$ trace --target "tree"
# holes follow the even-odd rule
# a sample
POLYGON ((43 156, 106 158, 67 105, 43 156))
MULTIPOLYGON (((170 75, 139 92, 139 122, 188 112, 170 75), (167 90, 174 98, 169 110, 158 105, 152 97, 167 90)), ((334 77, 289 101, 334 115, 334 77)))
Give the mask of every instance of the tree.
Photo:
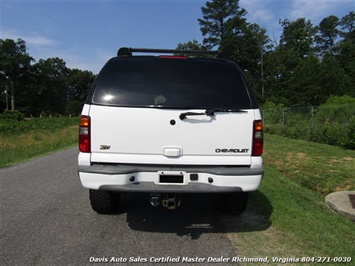
POLYGON ((91 71, 84 71, 77 69, 69 70, 68 80, 68 84, 67 99, 68 100, 66 108, 66 113, 72 115, 79 115, 81 111, 83 105, 93 82, 94 82, 95 76, 91 71))
POLYGON ((0 38, 0 71, 1 79, 4 83, 2 87, 2 94, 5 94, 6 98, 6 108, 9 109, 8 102, 8 96, 10 91, 11 110, 15 110, 15 91, 21 90, 20 84, 23 80, 28 74, 31 67, 31 62, 35 60, 27 54, 26 49, 26 44, 24 40, 18 39, 16 43, 14 40, 8 39, 4 40, 0 38))
POLYGON ((36 101, 36 105, 34 108, 36 113, 43 112, 49 115, 64 114, 67 103, 67 98, 68 78, 69 70, 66 66, 66 63, 62 59, 58 58, 49 58, 45 60, 41 59, 34 65, 34 73, 36 81, 35 83, 36 93, 37 98, 36 101))
POLYGON ((321 78, 322 70, 322 65, 320 61, 315 54, 311 54, 299 62, 293 73, 290 78, 288 85, 287 95, 283 95, 288 98, 289 104, 293 105, 308 106, 310 105, 315 106, 326 100, 327 98, 322 89, 323 84, 321 83, 322 77, 321 78))
POLYGON ((178 44, 176 49, 179 50, 207 50, 207 48, 201 44, 196 40, 194 39, 193 41, 189 41, 185 43, 180 43, 178 44))
POLYGON ((50 58, 45 60, 41 59, 36 63, 32 65, 31 62, 35 60, 26 52, 26 44, 24 40, 18 39, 17 42, 9 39, 4 40, 0 39, 0 103, 0 110, 9 109, 9 105, 13 111, 15 108, 15 89, 16 91, 16 110, 20 111, 26 115, 32 115, 36 116, 41 114, 52 115, 56 115, 69 114, 76 115, 80 113, 82 106, 87 96, 89 89, 95 78, 92 72, 75 69, 71 70, 66 67, 66 63, 61 58, 50 58))
POLYGON ((247 11, 239 6, 239 0, 215 0, 207 2, 205 6, 201 8, 204 19, 198 19, 201 32, 204 37, 203 44, 209 49, 216 47, 220 50, 226 52, 231 60, 236 61, 246 74, 258 98, 262 98, 264 94, 264 54, 270 41, 266 34, 266 29, 262 28, 256 24, 249 24, 244 16, 246 15, 247 11))
MULTIPOLYGON (((301 78, 299 75, 303 76, 307 73, 301 70, 300 66, 305 67, 312 72, 317 70, 310 68, 304 64, 310 63, 310 64, 316 65, 316 61, 313 57, 309 60, 303 61, 314 53, 314 46, 313 48, 315 29, 310 20, 306 20, 305 18, 300 18, 295 21, 283 20, 285 21, 280 21, 283 31, 280 38, 280 43, 275 49, 267 55, 266 61, 270 70, 269 81, 270 85, 269 89, 270 93, 266 96, 271 97, 271 101, 282 103, 287 106, 299 104, 301 102, 310 102, 308 95, 302 100, 295 95, 300 94, 307 93, 305 87, 301 86, 295 89, 295 82, 300 85, 301 78)), ((312 73, 313 76, 317 74, 312 73)))
POLYGON ((280 47, 284 49, 291 50, 294 52, 297 57, 302 59, 310 54, 314 51, 313 47, 314 39, 314 35, 316 31, 312 24, 310 20, 306 20, 305 18, 300 18, 292 22, 288 20, 280 21, 281 26, 283 27, 283 31, 281 35, 280 42, 280 47))
POLYGON ((340 24, 343 31, 342 33, 345 34, 354 32, 355 28, 355 13, 354 11, 350 11, 349 14, 344 16, 341 20, 339 24, 340 24))
POLYGON ((266 34, 266 29, 261 27, 257 24, 248 24, 244 40, 247 45, 245 45, 245 58, 240 58, 242 64, 248 69, 247 74, 253 88, 261 88, 261 90, 255 90, 257 96, 261 94, 260 100, 264 100, 265 90, 265 60, 264 58, 266 53, 272 49, 271 40, 266 34))
POLYGON ((354 90, 354 84, 352 84, 349 76, 345 73, 344 69, 340 66, 335 57, 328 52, 322 60, 322 70, 319 81, 322 83, 322 91, 326 98, 326 99, 334 95, 340 96, 348 93, 354 90))
POLYGON ((209 50, 217 46, 220 46, 227 36, 233 33, 236 34, 238 28, 242 30, 245 25, 246 27, 246 19, 242 17, 246 15, 246 10, 239 7, 239 0, 213 0, 210 2, 206 2, 206 6, 201 8, 203 16, 203 19, 197 19, 201 27, 200 29, 204 38, 203 43, 209 50))
POLYGON ((338 17, 336 16, 331 15, 323 19, 320 23, 318 27, 318 34, 316 37, 317 46, 319 53, 323 55, 328 52, 333 54, 335 52, 334 50, 337 38, 338 38, 340 32, 337 28, 339 25, 340 21, 338 17))
POLYGON ((355 98, 355 14, 352 10, 349 14, 343 17, 340 22, 341 30, 340 35, 343 36, 343 40, 339 44, 338 48, 339 52, 336 57, 339 64, 344 70, 346 74, 350 79, 352 85, 348 88, 347 93, 355 98))
MULTIPOLYGON (((207 47, 202 44, 201 44, 196 40, 194 39, 193 41, 189 41, 185 43, 179 43, 176 48, 178 50, 189 50, 202 51, 206 51, 208 50, 207 47)), ((209 58, 214 56, 210 55, 206 54, 208 55, 200 55, 200 57, 202 57, 209 58)), ((188 54, 180 53, 174 55, 184 56, 188 56, 188 54)))

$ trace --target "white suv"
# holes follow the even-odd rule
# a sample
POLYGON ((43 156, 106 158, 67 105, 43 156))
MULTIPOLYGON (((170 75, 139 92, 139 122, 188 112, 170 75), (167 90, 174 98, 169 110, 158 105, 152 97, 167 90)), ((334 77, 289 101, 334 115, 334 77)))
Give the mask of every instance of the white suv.
POLYGON ((171 209, 180 205, 179 193, 218 193, 223 212, 240 214, 245 210, 248 198, 248 192, 257 190, 263 176, 262 158, 263 136, 261 115, 250 88, 241 70, 236 63, 222 58, 205 58, 170 55, 156 56, 133 56, 132 52, 157 53, 190 54, 213 53, 211 52, 126 48, 120 48, 117 56, 108 61, 99 74, 94 83, 83 108, 80 121, 78 171, 82 185, 90 190, 90 200, 93 210, 99 213, 110 213, 118 210, 121 193, 136 192, 147 193, 153 206, 162 205, 171 209))

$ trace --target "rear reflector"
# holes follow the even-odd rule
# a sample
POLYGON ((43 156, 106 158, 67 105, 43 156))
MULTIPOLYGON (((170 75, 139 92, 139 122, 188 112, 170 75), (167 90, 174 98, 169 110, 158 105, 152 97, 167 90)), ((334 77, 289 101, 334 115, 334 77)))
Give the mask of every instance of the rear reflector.
POLYGON ((256 120, 254 121, 253 132, 253 143, 252 156, 261 156, 263 152, 263 128, 262 121, 260 120, 256 120))
POLYGON ((80 117, 79 130, 79 148, 80 152, 84 152, 87 153, 91 152, 90 141, 90 117, 88 116, 82 116, 80 117))

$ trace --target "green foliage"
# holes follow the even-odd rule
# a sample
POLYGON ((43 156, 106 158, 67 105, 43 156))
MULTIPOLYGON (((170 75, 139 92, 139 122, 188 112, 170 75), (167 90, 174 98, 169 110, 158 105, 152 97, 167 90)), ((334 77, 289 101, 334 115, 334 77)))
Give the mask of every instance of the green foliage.
MULTIPOLYGON (((326 145, 285 138, 279 136, 266 134, 265 137, 264 156, 265 174, 259 190, 250 194, 248 206, 248 219, 226 217, 227 232, 231 232, 228 237, 239 252, 239 255, 252 257, 256 254, 260 257, 272 256, 287 257, 322 256, 326 255, 335 257, 344 256, 355 258, 355 251, 353 247, 355 227, 354 222, 330 210, 324 202, 324 196, 333 191, 355 190, 354 164, 355 166, 354 151, 344 150, 340 148, 326 145), (297 246, 293 243, 303 243, 297 246)), ((306 263, 285 263, 285 265, 306 265, 306 263)))
POLYGON ((347 104, 351 105, 355 104, 355 98, 348 95, 344 95, 342 96, 333 96, 328 99, 325 103, 325 105, 329 106, 334 105, 340 105, 347 104))
POLYGON ((15 110, 15 104, 16 102, 15 95, 21 96, 24 90, 27 86, 26 80, 27 82, 30 76, 29 72, 30 74, 31 62, 35 60, 27 53, 25 40, 19 39, 15 42, 14 40, 8 39, 4 40, 0 39, 0 78, 2 84, 0 94, 6 96, 11 100, 10 104, 4 99, 0 99, 5 102, 5 109, 15 110))
POLYGON ((320 80, 324 78, 324 76, 320 77, 320 73, 322 73, 322 65, 318 58, 314 55, 310 55, 305 58, 299 62, 292 73, 289 78, 289 90, 287 96, 289 103, 297 103, 297 105, 307 106, 308 105, 317 105, 320 101, 325 100, 320 97, 323 97, 322 91, 323 89, 320 80))
POLYGON ((206 47, 210 49, 221 44, 226 38, 236 32, 237 26, 238 25, 239 30, 243 30, 246 24, 246 19, 242 17, 246 15, 246 10, 239 7, 239 0, 214 0, 210 1, 207 1, 205 6, 201 8, 203 16, 203 19, 197 19, 201 27, 201 32, 204 37, 203 43, 206 47))
POLYGON ((285 108, 286 107, 282 104, 275 104, 274 102, 268 101, 262 106, 263 113, 262 111, 264 123, 271 124, 278 124, 283 122, 283 111, 285 108))
POLYGON ((24 134, 33 131, 42 130, 46 130, 53 131, 78 124, 78 117, 64 117, 42 118, 34 118, 17 121, 17 119, 9 119, 3 118, 4 114, 0 118, 0 136, 6 136, 24 134))
POLYGON ((24 114, 16 110, 12 111, 10 110, 6 110, 2 113, 4 114, 0 114, 0 122, 1 120, 6 121, 20 121, 24 120, 25 116, 24 114))
POLYGON ((206 47, 210 48, 218 46, 220 50, 228 52, 231 59, 236 61, 245 72, 256 93, 259 102, 272 101, 282 103, 287 106, 295 106, 320 105, 333 95, 347 95, 355 96, 355 36, 354 24, 355 20, 355 13, 352 11, 341 19, 332 15, 325 18, 315 27, 309 19, 302 18, 292 21, 286 19, 280 22, 283 29, 280 39, 280 43, 274 47, 263 28, 256 24, 250 24, 245 18, 246 10, 239 6, 239 1, 213 0, 206 3, 202 10, 203 18, 198 19, 206 47))
POLYGON ((266 164, 275 167, 290 179, 307 188, 320 194, 325 195, 338 190, 355 190, 355 176, 354 172, 355 162, 354 151, 350 150, 346 150, 338 147, 300 140, 294 140, 275 135, 266 134, 265 139, 265 154, 264 158, 266 164))
POLYGON ((66 113, 71 115, 75 115, 78 116, 81 112, 83 107, 83 103, 82 101, 74 100, 69 100, 66 107, 66 113))
POLYGON ((42 112, 52 115, 63 115, 65 114, 78 115, 78 108, 73 108, 73 101, 78 101, 83 104, 95 77, 90 71, 83 71, 76 69, 70 69, 66 67, 66 63, 61 58, 49 58, 45 60, 41 59, 34 64, 30 64, 34 59, 27 54, 25 41, 20 39, 16 42, 8 39, 4 40, 0 40, 0 80, 2 85, 0 89, 0 111, 7 109, 15 109, 25 113, 26 116, 39 116, 42 112))
POLYGON ((327 102, 319 106, 317 110, 316 117, 316 121, 319 123, 337 123, 341 124, 348 125, 355 120, 355 98, 348 96, 333 96, 327 100, 327 102))
POLYGON ((50 151, 61 149, 77 142, 77 137, 79 118, 77 117, 65 117, 39 118, 23 119, 24 115, 16 111, 5 111, 4 114, 0 115, 0 167, 31 158, 32 157, 40 155, 50 151))
POLYGON ((193 41, 189 41, 185 43, 180 43, 178 44, 176 49, 179 50, 207 50, 207 48, 201 44, 196 40, 194 39, 193 41))
POLYGON ((328 52, 333 53, 334 51, 335 42, 340 32, 337 27, 339 26, 340 21, 338 17, 332 15, 325 18, 320 22, 319 27, 319 33, 316 37, 316 40, 318 48, 321 53, 325 53, 328 52))
MULTIPOLYGON (((33 67, 36 79, 36 102, 41 104, 37 106, 44 112, 51 114, 64 114, 66 102, 67 102, 66 95, 67 94, 68 70, 63 60, 58 58, 50 58, 45 60, 40 59, 33 67)), ((36 113, 40 112, 37 108, 36 113)))
POLYGON ((345 145, 346 148, 350 149, 355 150, 355 120, 353 120, 350 125, 348 132, 348 139, 345 145))
POLYGON ((337 146, 346 147, 347 139, 348 134, 347 133, 348 130, 347 127, 338 123, 334 122, 333 123, 325 122, 323 126, 318 128, 318 130, 315 130, 312 135, 311 140, 319 143, 323 143, 337 146))
POLYGON ((27 160, 33 157, 65 148, 73 145, 77 143, 78 123, 78 118, 38 118, 34 119, 21 121, 14 121, 10 122, 10 120, 5 122, 0 119, 0 167, 11 165, 23 161, 27 160))
POLYGON ((333 96, 327 100, 327 102, 319 106, 316 113, 315 119, 315 123, 321 126, 316 127, 311 138, 312 141, 345 147, 353 149, 354 147, 353 143, 354 139, 354 135, 350 134, 353 132, 353 125, 355 122, 355 98, 348 96, 333 96))
POLYGON ((262 108, 262 112, 264 121, 265 132, 282 136, 310 141, 354 149, 355 131, 355 98, 348 96, 332 96, 328 101, 317 108, 313 107, 286 108, 280 104, 275 104, 271 102, 267 102, 262 108))
POLYGON ((292 22, 287 19, 279 22, 283 28, 283 32, 281 36, 280 43, 280 47, 289 51, 293 51, 298 58, 304 58, 308 55, 312 53, 313 49, 312 45, 314 41, 315 28, 313 26, 311 21, 304 18, 300 18, 293 22, 292 22))
MULTIPOLYGON (((272 49, 271 40, 266 34, 267 30, 257 24, 249 24, 244 16, 247 14, 246 10, 239 5, 239 0, 213 0, 207 2, 201 9, 204 17, 198 20, 203 38, 203 47, 209 49, 216 48, 227 53, 230 59, 236 61, 245 72, 254 91, 257 97, 260 101, 264 100, 265 89, 264 60, 264 53, 268 50, 272 49)), ((178 48, 181 47, 179 43, 178 48)))

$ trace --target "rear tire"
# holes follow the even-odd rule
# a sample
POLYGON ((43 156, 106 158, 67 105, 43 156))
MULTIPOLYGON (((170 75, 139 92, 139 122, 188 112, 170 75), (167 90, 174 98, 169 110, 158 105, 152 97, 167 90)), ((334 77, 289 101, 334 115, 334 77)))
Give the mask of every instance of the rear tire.
POLYGON ((120 198, 120 193, 116 193, 108 191, 96 190, 94 190, 90 189, 89 191, 90 203, 93 210, 100 214, 111 214, 117 212, 119 208, 120 198))
POLYGON ((248 192, 238 192, 234 193, 231 193, 219 195, 219 199, 218 203, 219 205, 219 209, 222 213, 234 215, 239 215, 243 213, 246 209, 248 201, 248 192))

